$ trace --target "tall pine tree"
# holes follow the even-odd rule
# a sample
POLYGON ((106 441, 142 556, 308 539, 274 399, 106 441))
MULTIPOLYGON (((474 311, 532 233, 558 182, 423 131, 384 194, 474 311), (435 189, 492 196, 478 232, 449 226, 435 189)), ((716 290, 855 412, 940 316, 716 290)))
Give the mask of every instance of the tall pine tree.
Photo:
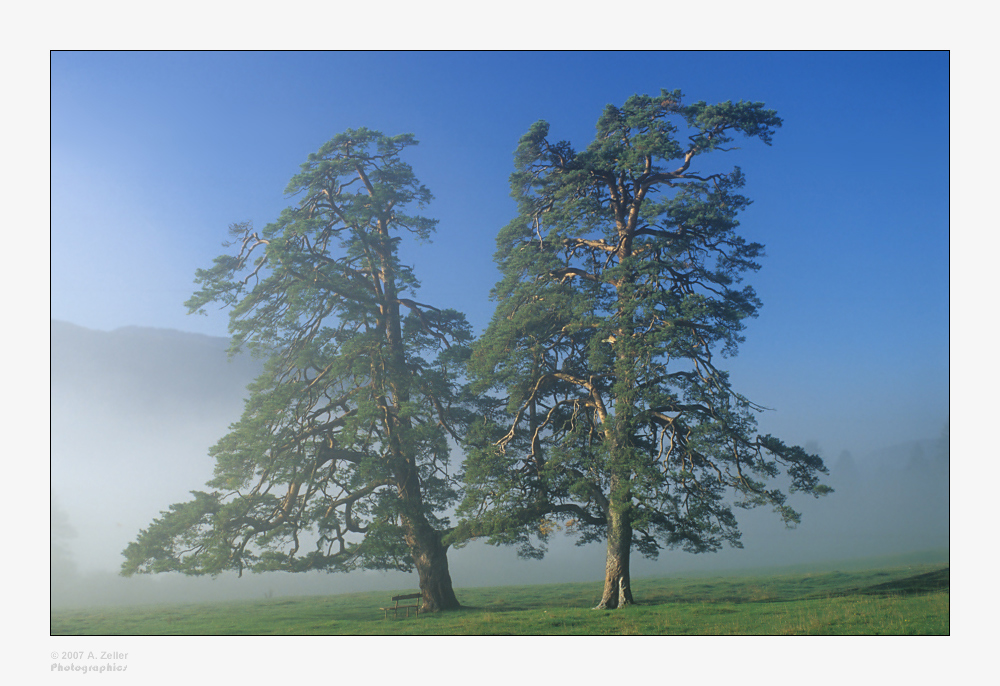
POLYGON ((465 471, 468 492, 461 508, 465 535, 486 535, 495 543, 520 543, 524 554, 541 555, 533 541, 547 538, 558 520, 578 533, 580 542, 607 540, 607 566, 602 608, 619 608, 632 602, 629 562, 633 547, 649 557, 674 546, 698 553, 741 543, 733 507, 771 506, 790 524, 800 519, 773 480, 785 471, 785 491, 828 492, 816 475, 827 472, 819 457, 756 432, 755 412, 760 409, 732 388, 717 356, 735 354, 747 319, 756 315, 760 303, 751 287, 740 285, 743 274, 756 271, 762 247, 739 236, 737 216, 750 202, 739 193, 744 178, 738 167, 724 173, 697 172, 708 154, 727 150, 736 133, 768 143, 782 120, 760 103, 683 104, 680 91, 662 91, 659 96, 633 96, 620 107, 608 106, 598 121, 596 139, 580 153, 567 142, 549 141, 549 124, 540 120, 520 139, 510 184, 520 213, 498 236, 496 259, 503 275, 493 294, 499 304, 487 331, 474 347, 471 369, 479 391, 500 393, 505 402, 472 431, 465 471))
POLYGON ((193 500, 171 506, 126 549, 122 573, 177 571, 189 574, 217 574, 226 570, 347 571, 356 568, 417 570, 426 611, 457 608, 443 539, 450 526, 443 513, 457 497, 448 471, 449 439, 465 432, 455 377, 465 366, 471 333, 463 315, 415 301, 417 281, 411 268, 399 260, 399 245, 404 234, 427 240, 437 222, 411 212, 432 199, 400 154, 416 142, 411 134, 389 137, 363 128, 340 133, 310 157, 285 191, 300 200, 258 233, 249 223, 231 226, 231 252, 217 258, 213 267, 196 273, 201 288, 187 304, 193 313, 214 302, 229 307, 233 352, 244 348, 268 358, 263 375, 252 385, 243 416, 210 451, 217 464, 209 492, 193 492, 193 500))

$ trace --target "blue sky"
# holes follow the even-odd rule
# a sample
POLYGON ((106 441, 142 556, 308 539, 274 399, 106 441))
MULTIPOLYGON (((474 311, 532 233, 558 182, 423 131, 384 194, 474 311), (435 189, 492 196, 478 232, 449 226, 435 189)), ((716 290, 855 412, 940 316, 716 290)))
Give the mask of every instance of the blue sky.
POLYGON ((755 142, 710 164, 741 165, 753 203, 742 218, 743 235, 767 246, 762 270, 749 278, 765 305, 750 326, 740 355, 729 363, 735 386, 774 411, 761 416, 761 428, 794 442, 816 441, 831 461, 845 448, 856 455, 904 440, 937 437, 948 418, 949 326, 949 55, 944 52, 646 52, 130 53, 56 53, 51 57, 51 317, 102 330, 138 324, 225 336, 228 315, 188 316, 182 304, 192 292, 194 271, 220 253, 229 223, 250 220, 262 227, 290 203, 282 191, 308 154, 345 128, 365 126, 390 134, 413 132, 421 143, 407 158, 436 199, 424 213, 441 220, 433 244, 403 246, 421 281, 423 301, 463 310, 479 332, 493 313, 488 294, 499 275, 492 260, 496 233, 514 214, 507 183, 518 138, 538 119, 550 121, 552 136, 586 147, 604 104, 619 104, 632 94, 680 88, 688 101, 760 100, 785 119, 770 148, 755 142))

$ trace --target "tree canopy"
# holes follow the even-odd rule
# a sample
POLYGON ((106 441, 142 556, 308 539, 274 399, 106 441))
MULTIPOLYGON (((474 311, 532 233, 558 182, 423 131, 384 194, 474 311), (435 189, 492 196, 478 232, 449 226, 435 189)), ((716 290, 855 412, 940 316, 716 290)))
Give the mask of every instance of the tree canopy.
POLYGON ((477 393, 493 392, 501 398, 470 431, 465 465, 466 495, 461 507, 465 534, 486 535, 494 543, 519 543, 522 554, 541 556, 544 542, 559 522, 578 534, 580 543, 606 539, 608 548, 605 588, 600 607, 619 607, 632 602, 628 559, 632 547, 651 557, 666 547, 704 553, 741 542, 733 507, 771 506, 790 525, 800 517, 787 503, 787 490, 820 495, 830 490, 817 479, 826 469, 819 457, 769 435, 757 435, 755 415, 761 408, 732 388, 718 357, 736 354, 747 318, 755 317, 761 302, 741 277, 758 270, 764 247, 739 236, 737 217, 751 202, 739 192, 745 180, 739 167, 710 173, 701 170, 707 154, 726 152, 737 135, 770 143, 781 118, 758 102, 684 103, 680 91, 662 91, 658 96, 634 95, 620 107, 608 105, 598 121, 596 138, 580 153, 567 142, 550 140, 548 122, 537 121, 519 141, 510 182, 519 213, 498 235, 496 257, 502 276, 493 293, 498 306, 487 330, 474 347, 470 368, 477 393))
POLYGON ((417 141, 409 134, 390 137, 365 128, 339 134, 310 156, 285 191, 300 200, 258 233, 250 222, 231 225, 229 251, 195 276, 200 288, 186 304, 195 313, 214 303, 229 308, 233 353, 245 349, 267 358, 263 374, 251 385, 243 416, 209 452, 217 463, 208 491, 192 491, 193 499, 171 506, 126 548, 123 574, 176 571, 188 574, 281 570, 417 569, 426 610, 456 608, 442 536, 450 529, 445 511, 458 497, 449 468, 449 436, 458 437, 466 420, 456 380, 466 362, 471 334, 463 315, 416 301, 417 279, 398 254, 405 235, 428 240, 437 222, 415 213, 432 199, 400 155, 417 141))

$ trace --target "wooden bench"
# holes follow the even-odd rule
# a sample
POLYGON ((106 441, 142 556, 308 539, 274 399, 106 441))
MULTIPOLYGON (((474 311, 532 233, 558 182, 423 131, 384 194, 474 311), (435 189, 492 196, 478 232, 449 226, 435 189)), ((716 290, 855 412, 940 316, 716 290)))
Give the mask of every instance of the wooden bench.
POLYGON ((416 593, 392 596, 391 599, 395 603, 390 607, 380 607, 384 612, 384 620, 387 616, 389 611, 393 611, 395 619, 399 609, 405 609, 407 619, 409 615, 409 609, 415 609, 415 614, 419 615, 421 608, 422 593, 416 593), (411 605, 400 605, 399 601, 416 600, 416 603, 411 605))

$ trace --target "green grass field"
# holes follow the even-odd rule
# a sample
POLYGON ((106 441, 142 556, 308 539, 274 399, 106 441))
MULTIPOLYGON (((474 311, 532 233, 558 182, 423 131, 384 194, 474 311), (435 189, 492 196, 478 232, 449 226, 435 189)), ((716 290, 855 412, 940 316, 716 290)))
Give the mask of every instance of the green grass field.
POLYGON ((383 591, 329 596, 291 597, 234 602, 61 610, 51 613, 51 635, 808 635, 947 635, 949 631, 949 568, 948 564, 918 564, 851 571, 647 579, 633 579, 636 605, 613 611, 590 610, 600 599, 601 582, 457 589, 462 611, 385 619, 378 607, 387 605, 392 592, 383 591))

